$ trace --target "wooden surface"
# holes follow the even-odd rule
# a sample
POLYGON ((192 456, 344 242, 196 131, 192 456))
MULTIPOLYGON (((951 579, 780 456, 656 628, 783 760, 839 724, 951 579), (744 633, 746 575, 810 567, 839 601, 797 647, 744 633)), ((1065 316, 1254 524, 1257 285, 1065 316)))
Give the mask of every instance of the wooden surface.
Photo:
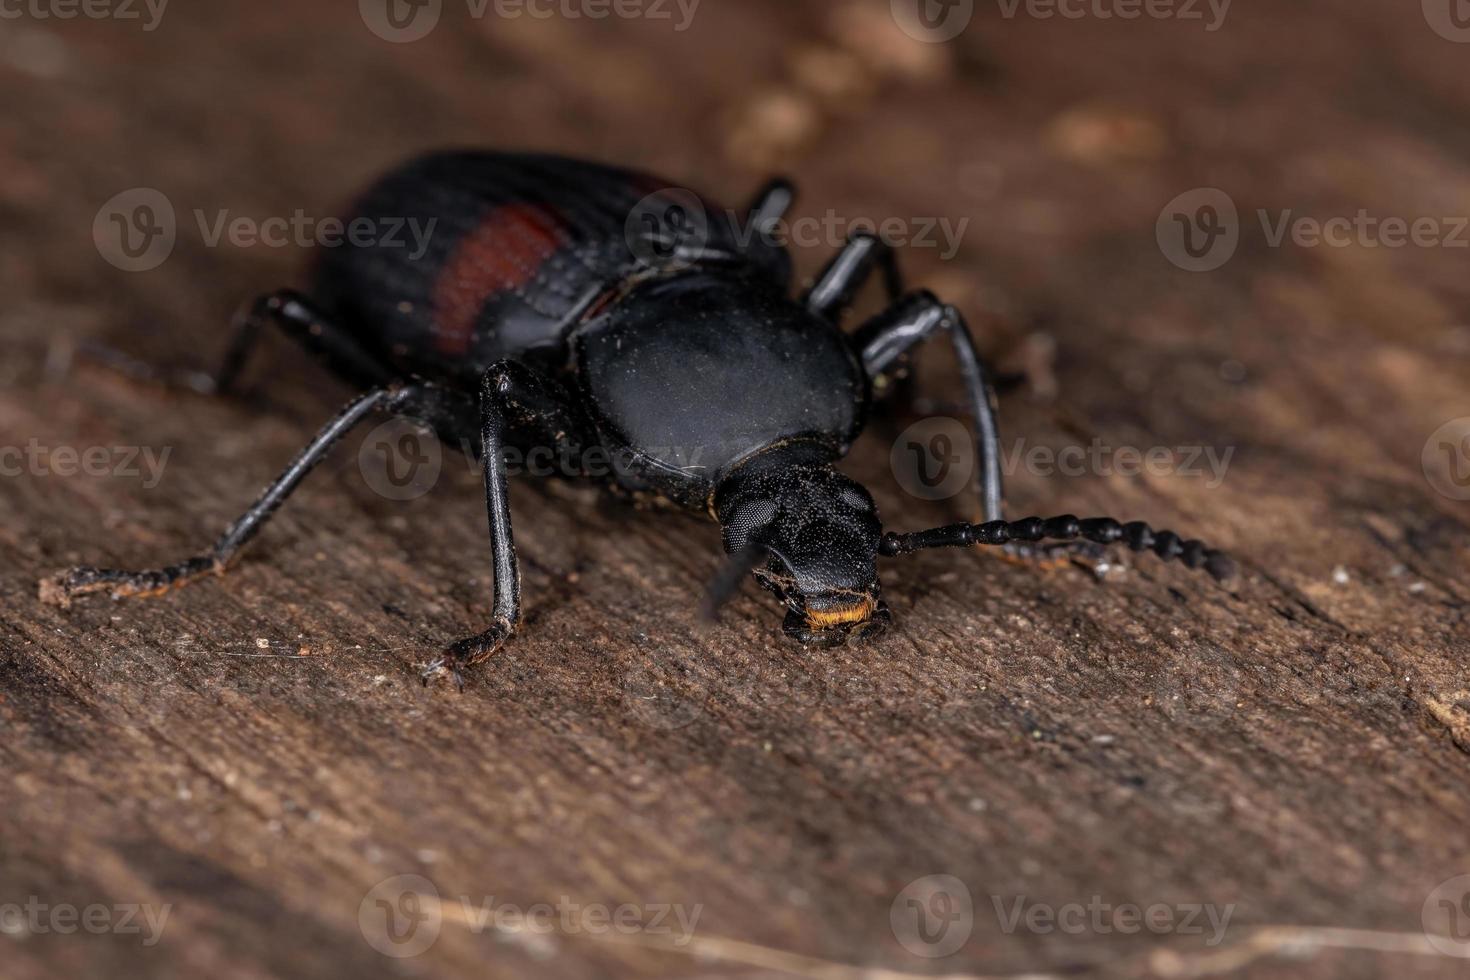
MULTIPOLYGON (((1215 32, 1194 21, 1008 18, 989 4, 951 45, 919 44, 895 29, 886 5, 706 0, 684 33, 662 20, 466 19, 457 3, 428 39, 390 45, 366 30, 351 4, 270 2, 171 6, 154 32, 114 20, 0 22, 0 289, 0 443, 13 447, 145 447, 170 453, 160 482, 32 469, 0 481, 0 903, 170 905, 161 940, 7 927, 0 948, 5 977, 993 975, 1347 977, 1463 977, 1466 961, 1429 955, 1421 911, 1438 884, 1470 870, 1465 505, 1434 491, 1421 469, 1421 449, 1441 422, 1470 414, 1470 289, 1464 248, 1270 245, 1255 215, 1470 215, 1470 48, 1436 35, 1415 3, 1241 4, 1215 32), (36 579, 74 561, 146 565, 193 553, 222 528, 347 394, 273 337, 235 401, 161 393, 64 359, 70 340, 99 337, 154 360, 205 363, 222 348, 229 312, 258 291, 295 280, 304 249, 206 245, 191 214, 327 215, 370 175, 409 153, 446 143, 533 146, 633 163, 738 201, 774 166, 801 181, 800 215, 971 219, 956 257, 910 249, 905 267, 968 311, 992 356, 1033 364, 1033 385, 1003 401, 1006 445, 1207 446, 1234 454, 1218 488, 1192 476, 1012 475, 1011 511, 1143 516, 1231 549, 1245 570, 1234 589, 1143 559, 1105 576, 1015 566, 981 554, 931 553, 885 567, 897 628, 870 647, 806 652, 779 639, 779 610, 750 586, 715 629, 701 629, 695 605, 719 545, 710 525, 604 505, 591 490, 519 484, 512 490, 530 619, 524 633, 460 694, 419 688, 416 671, 440 646, 488 622, 487 556, 476 476, 453 460, 430 495, 398 504, 364 485, 354 438, 292 501, 232 575, 157 601, 41 606, 36 579), (1026 902, 1235 906, 1223 944, 1200 935, 1004 930, 996 909, 1026 902), (694 936, 470 928, 459 900, 699 907, 694 936), (127 273, 104 261, 92 241, 93 218, 109 197, 136 186, 163 191, 181 215, 178 246, 158 269, 127 273), (1224 189, 1240 209, 1240 247, 1216 272, 1186 273, 1163 256, 1154 229, 1166 202, 1198 186, 1224 189), (365 940, 360 910, 374 885, 403 873, 426 876, 445 900, 439 940, 418 958, 383 957, 365 940), (967 943, 943 960, 912 955, 890 927, 890 910, 908 883, 938 873, 965 883, 975 918, 967 943)), ((925 503, 897 488, 880 428, 852 457, 890 525, 906 529, 954 519, 960 502, 925 503)), ((920 363, 943 405, 959 388, 937 349, 920 363)), ((808 275, 830 250, 800 251, 808 275)))

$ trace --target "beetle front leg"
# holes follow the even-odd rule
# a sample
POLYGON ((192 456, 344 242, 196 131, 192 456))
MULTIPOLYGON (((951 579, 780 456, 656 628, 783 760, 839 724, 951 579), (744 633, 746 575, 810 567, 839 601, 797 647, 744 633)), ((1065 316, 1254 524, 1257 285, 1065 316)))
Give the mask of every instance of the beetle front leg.
POLYGON ((926 289, 907 295, 857 329, 854 339, 869 377, 877 380, 896 367, 906 353, 919 343, 941 332, 946 333, 952 342, 972 411, 980 470, 981 510, 985 521, 1002 520, 1003 486, 994 388, 963 317, 957 309, 944 303, 926 289))
POLYGON ((482 378, 479 400, 481 421, 481 451, 494 578, 493 623, 482 633, 455 642, 423 671, 424 683, 446 675, 463 688, 462 669, 480 664, 497 652, 518 628, 522 620, 520 579, 508 497, 508 475, 505 455, 511 433, 524 434, 557 450, 576 449, 587 429, 563 393, 555 384, 519 362, 506 360, 493 365, 482 378))

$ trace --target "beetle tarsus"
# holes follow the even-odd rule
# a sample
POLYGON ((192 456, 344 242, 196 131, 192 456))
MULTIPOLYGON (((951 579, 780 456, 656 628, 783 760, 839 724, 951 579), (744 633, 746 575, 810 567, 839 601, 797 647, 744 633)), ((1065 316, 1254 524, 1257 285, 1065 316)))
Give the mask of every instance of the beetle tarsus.
POLYGON ((429 664, 420 675, 425 686, 442 677, 448 677, 461 692, 465 687, 462 670, 476 666, 493 656, 513 634, 515 627, 508 621, 500 618, 487 630, 477 635, 459 640, 449 646, 445 653, 429 664))
POLYGON ((185 585, 205 575, 224 573, 225 563, 213 555, 188 559, 165 568, 142 571, 131 571, 80 566, 50 576, 39 583, 38 594, 42 602, 67 609, 75 598, 109 590, 112 600, 160 595, 185 585))

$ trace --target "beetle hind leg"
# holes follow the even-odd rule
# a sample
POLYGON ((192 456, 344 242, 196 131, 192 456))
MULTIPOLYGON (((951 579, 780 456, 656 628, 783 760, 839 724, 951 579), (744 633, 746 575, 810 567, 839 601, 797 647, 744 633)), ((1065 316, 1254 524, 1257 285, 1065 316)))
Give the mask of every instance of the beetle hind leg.
POLYGON ((115 599, 161 595, 211 574, 223 574, 240 551, 259 531, 311 470, 315 468, 342 437, 366 416, 390 403, 396 396, 387 389, 379 388, 358 397, 321 430, 312 441, 262 494, 249 509, 232 524, 207 552, 158 569, 135 571, 80 566, 60 573, 39 583, 39 596, 43 601, 66 608, 75 598, 106 591, 115 599))
POLYGON ((274 325, 341 377, 362 389, 388 383, 391 373, 344 328, 300 292, 290 289, 281 289, 262 295, 238 312, 232 322, 231 339, 216 371, 210 372, 192 368, 152 364, 108 345, 89 341, 80 344, 78 354, 140 383, 205 395, 227 394, 235 391, 248 360, 258 344, 266 326, 274 325))

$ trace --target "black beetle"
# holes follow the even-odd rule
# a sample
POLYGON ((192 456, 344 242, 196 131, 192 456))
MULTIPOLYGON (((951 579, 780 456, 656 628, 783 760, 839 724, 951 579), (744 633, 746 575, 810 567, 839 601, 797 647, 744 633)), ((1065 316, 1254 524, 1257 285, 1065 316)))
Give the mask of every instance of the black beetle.
POLYGON ((507 494, 506 449, 553 446, 561 459, 578 460, 596 446, 624 461, 607 482, 624 493, 649 494, 710 514, 720 524, 730 561, 709 589, 711 611, 751 572, 786 605, 785 632, 806 644, 830 645, 879 632, 891 618, 880 594, 876 560, 925 548, 1078 539, 1149 549, 1225 579, 1233 564, 1199 542, 1106 518, 1003 521, 999 446, 992 386, 961 313, 924 290, 905 294, 892 252, 874 234, 856 233, 799 299, 790 297, 791 257, 770 232, 793 200, 792 186, 772 180, 744 215, 744 230, 702 199, 643 173, 544 155, 448 152, 416 159, 386 174, 362 196, 355 213, 380 227, 412 221, 434 229, 422 254, 359 242, 323 251, 309 296, 285 289, 262 297, 245 313, 221 370, 205 388, 229 389, 264 324, 275 323, 364 393, 335 417, 207 554, 145 573, 80 567, 43 582, 42 597, 64 605, 76 596, 109 589, 113 598, 161 593, 205 574, 219 574, 346 431, 374 412, 412 413, 450 441, 474 440, 483 464, 495 579, 493 624, 487 631, 454 644, 424 671, 425 680, 485 660, 521 623, 519 580, 507 494), (863 428, 873 396, 902 370, 911 347, 938 334, 950 339, 965 385, 976 431, 983 520, 908 534, 884 533, 870 492, 833 468, 863 428), (837 322, 861 285, 880 269, 889 295, 888 308, 846 335, 837 322))

